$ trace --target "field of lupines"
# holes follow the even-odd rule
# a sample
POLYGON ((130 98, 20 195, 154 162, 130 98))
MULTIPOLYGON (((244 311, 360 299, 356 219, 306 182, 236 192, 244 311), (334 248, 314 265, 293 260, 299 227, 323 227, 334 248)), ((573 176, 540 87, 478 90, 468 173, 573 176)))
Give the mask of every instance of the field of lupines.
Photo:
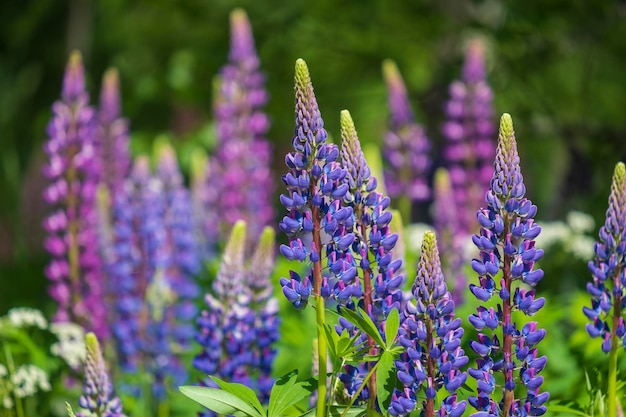
POLYGON ((248 18, 241 9, 231 13, 231 48, 215 85, 214 111, 217 145, 210 155, 196 149, 187 181, 174 148, 165 138, 156 139, 152 154, 130 156, 129 123, 122 114, 118 72, 112 68, 104 75, 97 105, 91 105, 80 52, 70 55, 47 129, 44 200, 50 209, 45 219, 48 291, 57 308, 51 318, 32 308, 13 307, 0 320, 0 416, 174 416, 193 415, 357 417, 362 416, 623 416, 624 387, 619 372, 626 327, 623 316, 626 258, 626 167, 616 159, 613 178, 606 178, 606 222, 597 229, 588 215, 572 211, 564 222, 535 222, 541 211, 528 197, 534 193, 525 188, 511 114, 495 115, 484 65, 484 46, 478 38, 467 44, 465 62, 458 80, 451 82, 442 133, 447 142, 442 154, 435 156, 425 129, 416 121, 400 71, 392 60, 381 65, 388 93, 389 122, 382 148, 362 147, 349 110, 337 114, 341 131, 328 135, 312 85, 315 74, 301 58, 295 62, 295 122, 289 154, 285 155, 281 183, 275 183, 271 158, 280 158, 265 137, 271 120, 264 110, 268 97, 248 18), (540 282, 561 280, 562 256, 588 262, 587 291, 566 299, 534 289, 540 282), (431 201, 432 225, 412 223, 415 205, 431 201))

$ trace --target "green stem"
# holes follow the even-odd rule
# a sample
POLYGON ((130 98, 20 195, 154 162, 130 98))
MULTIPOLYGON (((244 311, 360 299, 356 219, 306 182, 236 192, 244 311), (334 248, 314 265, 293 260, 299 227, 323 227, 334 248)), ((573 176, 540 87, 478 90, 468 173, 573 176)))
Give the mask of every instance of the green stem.
POLYGON ((158 403, 158 407, 157 416, 160 417, 168 417, 169 415, 169 405, 168 401, 161 401, 158 403))
POLYGON ((337 377, 339 370, 341 370, 345 364, 345 360, 342 358, 336 358, 333 364, 332 375, 331 379, 330 388, 329 399, 327 405, 327 415, 330 416, 330 407, 335 401, 336 384, 339 379, 337 377))
POLYGON ((317 325, 318 351, 318 392, 316 417, 325 417, 325 410, 327 390, 327 343, 326 336, 323 330, 325 322, 325 309, 323 297, 319 293, 315 295, 317 325))
POLYGON ((617 417, 617 348, 617 337, 612 337, 612 346, 609 356, 609 363, 608 386, 608 417, 617 417))
MULTIPOLYGON (((8 368, 11 376, 15 374, 16 372, 15 364, 11 352, 10 348, 7 343, 3 343, 4 352, 6 357, 8 368)), ((20 398, 16 395, 14 395, 15 406, 16 408, 17 417, 25 417, 22 403, 20 398)))
POLYGON ((370 370, 366 376, 358 390, 355 393, 352 397, 350 402, 346 408, 343 412, 340 417, 345 417, 348 411, 352 406, 365 386, 367 385, 367 383, 371 377, 375 372, 380 362, 381 361, 377 361, 376 363, 370 370))

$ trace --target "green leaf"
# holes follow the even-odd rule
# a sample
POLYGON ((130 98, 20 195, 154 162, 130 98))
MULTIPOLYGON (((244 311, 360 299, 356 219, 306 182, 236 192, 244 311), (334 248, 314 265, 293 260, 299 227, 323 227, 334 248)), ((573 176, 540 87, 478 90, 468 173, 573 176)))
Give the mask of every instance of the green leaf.
POLYGON ((551 413, 556 412, 563 413, 567 413, 567 415, 573 415, 578 416, 589 417, 589 415, 585 412, 571 408, 571 407, 561 405, 557 405, 549 404, 549 409, 551 413))
POLYGON ((178 388, 183 394, 207 408, 219 414, 240 416, 261 417, 265 417, 265 415, 260 413, 246 401, 240 398, 234 394, 221 389, 195 386, 182 386, 178 388))
POLYGON ((359 309, 360 314, 346 308, 342 308, 341 313, 345 318, 354 324, 363 331, 375 341, 379 346, 384 347, 385 344, 378 330, 373 322, 369 316, 361 309, 359 309))
MULTIPOLYGON (((345 417, 361 417, 367 413, 367 409, 359 407, 350 407, 350 409, 346 412, 345 417)), ((329 406, 330 410, 329 417, 340 417, 346 408, 345 406, 329 406)), ((316 411, 315 407, 300 416, 301 417, 315 417, 316 411)))
POLYGON ((376 380, 378 402, 381 410, 387 410, 390 404, 391 396, 396 385, 397 377, 395 365, 394 363, 395 355, 388 351, 384 351, 381 356, 380 360, 378 364, 376 380))
POLYGON ((294 370, 283 376, 277 379, 272 388, 269 401, 269 417, 278 417, 283 415, 284 411, 306 398, 312 393, 316 386, 309 381, 305 381, 297 382, 298 371, 294 370))
POLYGON ((398 331, 399 327, 399 311, 395 308, 390 311, 386 321, 385 328, 386 346, 386 350, 389 350, 393 345, 397 336, 398 331))
POLYGON ((264 408, 260 402, 255 392, 250 388, 242 384, 236 383, 232 383, 224 381, 214 376, 211 376, 211 379, 215 381, 218 386, 223 390, 229 392, 234 395, 243 400, 253 407, 258 411, 261 416, 265 416, 266 412, 264 408))

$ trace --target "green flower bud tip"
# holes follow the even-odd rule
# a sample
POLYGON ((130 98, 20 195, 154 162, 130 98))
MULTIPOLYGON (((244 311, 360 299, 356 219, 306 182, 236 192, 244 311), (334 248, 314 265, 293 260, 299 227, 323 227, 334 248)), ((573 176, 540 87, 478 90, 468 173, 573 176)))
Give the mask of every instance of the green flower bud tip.
POLYGON ((443 192, 450 192, 451 188, 451 184, 449 175, 448 171, 444 168, 438 168, 435 173, 434 184, 434 188, 443 192))
POLYGON ((209 164, 209 159, 206 152, 201 148, 196 148, 191 152, 190 163, 190 172, 192 180, 192 183, 196 183, 198 181, 203 181, 209 164))
POLYGON ((103 84, 105 84, 107 89, 113 89, 117 90, 119 87, 119 73, 117 69, 115 68, 110 68, 105 71, 105 73, 103 77, 103 84))
POLYGON ((382 69, 384 78, 388 85, 391 85, 397 88, 398 87, 404 89, 404 84, 399 70, 396 63, 393 60, 387 59, 383 61, 382 69))
POLYGON ((169 137, 160 133, 155 139, 153 143, 153 154, 155 161, 160 161, 164 157, 169 157, 173 154, 175 158, 175 151, 171 144, 169 137))
POLYGON ((504 113, 501 117, 499 131, 499 147, 501 143, 503 153, 506 154, 513 153, 517 157, 517 148, 515 136, 513 126, 512 118, 509 113, 504 113))
POLYGON ((436 234, 432 231, 426 231, 423 238, 421 252, 421 257, 426 257, 426 259, 433 259, 435 255, 436 250, 438 253, 437 247, 436 234))
POLYGON ((230 22, 231 26, 238 26, 243 24, 247 24, 248 20, 247 14, 246 13, 244 9, 240 8, 236 8, 231 11, 230 16, 230 22))
POLYGON ((262 247, 265 252, 273 251, 273 247, 275 242, 275 232, 274 228, 270 226, 266 226, 263 230, 258 243, 257 250, 258 252, 262 247))
POLYGON ((305 93, 312 87, 311 80, 308 68, 306 62, 300 58, 296 60, 295 67, 295 80, 296 90, 305 93))
POLYGON ((70 69, 74 69, 78 68, 82 66, 82 55, 80 51, 76 50, 75 50, 73 51, 72 51, 69 59, 68 66, 70 69))

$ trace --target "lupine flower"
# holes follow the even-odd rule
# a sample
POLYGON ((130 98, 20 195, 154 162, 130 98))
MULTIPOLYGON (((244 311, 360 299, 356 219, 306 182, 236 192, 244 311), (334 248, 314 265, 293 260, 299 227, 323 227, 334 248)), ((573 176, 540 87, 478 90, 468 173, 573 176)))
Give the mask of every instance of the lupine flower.
MULTIPOLYGON (((376 192, 377 180, 372 175, 363 154, 354 124, 349 112, 345 109, 341 114, 341 134, 342 140, 340 154, 342 164, 347 170, 345 181, 349 187, 348 194, 344 200, 345 210, 351 209, 354 214, 354 240, 347 253, 334 262, 343 262, 341 269, 330 263, 333 257, 329 255, 329 266, 338 270, 351 268, 355 268, 355 283, 360 288, 351 291, 351 299, 343 303, 349 308, 353 306, 354 300, 368 313, 383 334, 385 321, 390 309, 399 308, 401 299, 401 288, 404 279, 403 275, 394 273, 402 267, 402 259, 394 259, 392 251, 398 240, 398 235, 391 233, 389 226, 393 217, 388 208, 390 199, 376 192)), ((364 365, 359 367, 348 365, 344 374, 339 376, 351 396, 360 386, 359 380, 368 373, 364 365)), ((375 381, 361 391, 361 401, 371 397, 375 390, 375 381)), ((338 332, 343 331, 345 322, 341 320, 338 332)), ((370 345, 373 349, 373 341, 369 341, 370 345)))
MULTIPOLYGON (((264 230, 260 241, 250 263, 246 262, 245 252, 246 246, 246 223, 240 220, 234 226, 224 252, 221 265, 212 286, 213 291, 205 296, 206 308, 197 320, 200 330, 195 340, 202 346, 202 350, 193 360, 194 367, 204 373, 215 375, 227 381, 240 383, 256 388, 262 399, 267 401, 273 382, 270 374, 276 351, 274 345, 278 338, 277 302, 272 296, 270 277, 274 264, 273 257, 274 231, 269 227, 264 230)), ((207 377, 201 384, 212 386, 212 381, 207 377)))
POLYGON ((392 416, 402 416, 410 414, 416 407, 419 398, 425 398, 421 404, 422 415, 426 417, 437 416, 450 416, 459 417, 464 413, 466 406, 465 400, 457 403, 455 391, 465 382, 467 374, 459 370, 468 363, 468 359, 460 345, 463 332, 460 318, 455 318, 455 305, 444 281, 435 234, 429 231, 424 236, 416 277, 412 287, 412 295, 414 300, 407 303, 401 316, 401 326, 399 330, 399 344, 406 349, 395 363, 398 370, 397 375, 404 388, 394 392, 389 411, 392 416), (439 391, 444 388, 449 394, 436 409, 435 399, 439 391))
MULTIPOLYGON (((383 74, 387 85, 389 113, 389 129, 386 133, 384 139, 383 157, 385 164, 384 176, 386 187, 391 198, 408 198, 408 202, 418 202, 427 200, 430 196, 427 177, 431 162, 428 155, 431 145, 422 127, 415 121, 415 117, 411 108, 405 84, 397 67, 393 61, 388 60, 383 63, 383 74)), ((401 213, 410 223, 410 211, 401 213)))
POLYGON ((493 94, 486 80, 484 60, 484 44, 476 39, 468 43, 461 79, 453 82, 449 87, 450 100, 446 103, 445 111, 448 118, 441 131, 448 142, 444 152, 444 158, 447 162, 454 195, 456 212, 459 219, 457 234, 471 234, 475 232, 474 209, 483 205, 483 197, 489 188, 492 171, 492 163, 495 153, 495 148, 492 137, 495 131, 494 117, 492 104, 493 94))
POLYGON ((121 116, 121 105, 119 79, 117 70, 112 68, 105 72, 102 82, 98 112, 98 139, 102 160, 102 179, 107 185, 111 193, 121 188, 130 171, 131 161, 129 147, 128 120, 121 116))
POLYGON ((296 126, 292 143, 295 150, 286 156, 285 161, 290 171, 282 177, 288 191, 279 198, 289 212, 279 224, 279 228, 287 235, 290 241, 289 245, 281 245, 280 252, 289 260, 308 261, 314 266, 303 278, 294 271, 290 271, 290 279, 281 278, 280 282, 285 296, 295 307, 302 308, 307 305, 309 296, 335 297, 339 300, 347 300, 361 287, 355 284, 356 269, 353 260, 347 252, 354 239, 354 234, 347 231, 353 227, 353 215, 351 207, 342 207, 342 201, 347 195, 349 187, 344 181, 346 170, 337 162, 339 151, 335 144, 326 144, 327 136, 316 100, 307 66, 303 59, 297 59, 295 67, 295 93, 296 97, 295 116, 296 126), (321 251, 326 248, 328 263, 334 282, 329 282, 328 278, 322 278, 321 251))
POLYGON ((259 60, 255 50, 251 26, 244 11, 236 8, 231 14, 231 44, 228 64, 222 68, 217 84, 218 91, 214 104, 214 111, 217 127, 218 145, 206 179, 208 187, 213 187, 215 182, 219 183, 219 196, 213 209, 219 211, 223 220, 222 231, 229 230, 237 220, 244 219, 248 225, 250 242, 255 242, 259 237, 263 227, 271 223, 274 217, 272 198, 274 188, 271 170, 271 146, 264 136, 270 125, 268 117, 261 110, 267 101, 268 95, 264 89, 265 75, 259 71, 259 60))
POLYGON ((594 338, 599 337, 603 340, 602 349, 604 353, 608 353, 618 345, 626 346, 626 329, 622 312, 626 303, 625 291, 626 279, 624 272, 626 264, 626 169, 624 164, 620 162, 615 166, 605 223, 599 233, 600 241, 594 245, 595 259, 589 262, 589 268, 593 277, 593 281, 587 284, 587 289, 592 298, 592 306, 583 308, 584 313, 594 323, 586 324, 587 332, 594 338))
POLYGON ((472 239, 480 251, 479 258, 472 260, 471 267, 479 274, 479 285, 470 284, 470 290, 479 301, 486 302, 496 295, 500 299, 496 307, 481 306, 468 319, 479 332, 477 339, 470 342, 471 348, 478 354, 477 367, 469 370, 470 375, 477 380, 478 396, 468 398, 469 402, 478 411, 471 416, 480 417, 497 416, 502 414, 510 416, 541 416, 547 411, 544 405, 550 394, 539 390, 544 378, 538 374, 545 368, 546 356, 539 357, 536 345, 545 337, 546 331, 537 327, 537 322, 529 322, 519 328, 514 319, 516 314, 534 315, 545 303, 545 298, 535 298, 534 286, 541 280, 544 271, 534 268, 534 264, 543 256, 543 250, 535 248, 534 239, 542 229, 533 222, 538 208, 524 196, 525 191, 511 116, 506 113, 501 117, 499 139, 490 190, 486 193, 487 208, 479 209, 477 217, 481 227, 479 235, 474 235, 472 239), (503 375, 504 385, 497 390, 495 372, 503 375), (524 285, 513 286, 514 281, 520 281, 524 285), (502 273, 500 280, 496 281, 501 269, 502 273))
POLYGON ((100 169, 94 144, 97 126, 95 110, 88 105, 89 97, 84 84, 84 72, 80 53, 74 52, 71 56, 65 72, 61 100, 53 104, 53 116, 47 128, 48 140, 44 147, 49 160, 43 171, 50 182, 44 193, 44 200, 52 207, 52 213, 44 220, 44 227, 48 233, 44 246, 53 258, 44 272, 51 281, 49 293, 59 306, 53 320, 58 322, 75 321, 93 331, 100 337, 106 337, 108 333, 101 272, 101 262, 96 244, 98 223, 95 199, 100 169))
POLYGON ((79 400, 80 407, 86 411, 86 414, 80 413, 76 414, 76 417, 85 417, 89 416, 104 417, 123 417, 122 405, 120 399, 114 394, 114 390, 108 374, 97 337, 92 333, 87 333, 86 338, 87 354, 85 368, 85 376, 83 390, 83 394, 79 400))
MULTIPOLYGON (((115 261, 110 267, 116 291, 116 302, 115 309, 117 318, 114 330, 120 366, 125 372, 134 373, 141 367, 153 377, 152 392, 157 401, 164 400, 166 392, 166 378, 172 377, 177 385, 185 381, 186 373, 178 357, 192 335, 192 328, 179 324, 179 318, 183 321, 190 319, 188 310, 194 311, 188 300, 177 306, 176 300, 180 298, 184 300, 189 296, 181 296, 178 290, 188 291, 186 282, 174 277, 173 271, 175 263, 174 253, 176 244, 169 236, 165 227, 167 208, 162 182, 150 175, 149 162, 144 156, 136 159, 129 181, 124 184, 124 190, 116 195, 113 208, 115 261)), ((173 225, 170 230, 175 231, 177 226, 173 225)))
POLYGON ((439 251, 442 255, 442 267, 445 276, 452 280, 452 296, 457 306, 463 302, 467 279, 463 270, 465 262, 464 249, 464 236, 457 234, 458 226, 458 213, 455 207, 454 196, 448 173, 444 168, 438 168, 435 174, 434 185, 434 194, 433 217, 435 229, 439 238, 437 239, 439 251))

